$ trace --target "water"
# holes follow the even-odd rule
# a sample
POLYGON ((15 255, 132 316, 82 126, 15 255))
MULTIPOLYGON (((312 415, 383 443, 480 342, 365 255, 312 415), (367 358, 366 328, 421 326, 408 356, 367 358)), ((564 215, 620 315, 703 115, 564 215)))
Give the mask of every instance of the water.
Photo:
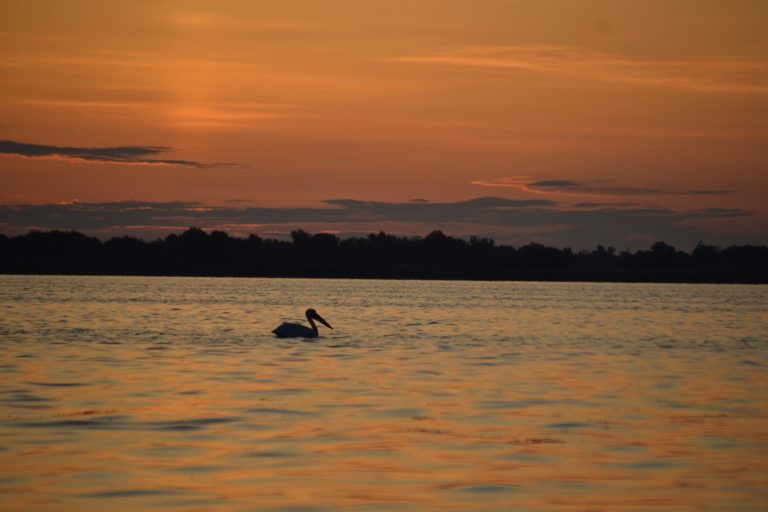
POLYGON ((768 286, 444 282, 404 281, 0 276, 0 509, 5 511, 122 510, 246 511, 395 510, 766 510, 768 499, 768 286), (315 341, 277 340, 269 332, 282 320, 300 320, 306 307, 314 307, 336 328, 315 341))

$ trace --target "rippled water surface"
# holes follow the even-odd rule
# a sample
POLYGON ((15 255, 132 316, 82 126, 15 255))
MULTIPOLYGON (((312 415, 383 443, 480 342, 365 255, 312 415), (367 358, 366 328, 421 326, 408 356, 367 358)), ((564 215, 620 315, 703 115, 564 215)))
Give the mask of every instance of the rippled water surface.
POLYGON ((768 510, 768 286, 442 282, 404 281, 0 276, 0 509, 6 511, 143 510, 226 511, 415 510, 768 510), (314 306, 335 328, 313 341, 275 339, 269 332, 282 320, 301 321, 305 308, 314 306))

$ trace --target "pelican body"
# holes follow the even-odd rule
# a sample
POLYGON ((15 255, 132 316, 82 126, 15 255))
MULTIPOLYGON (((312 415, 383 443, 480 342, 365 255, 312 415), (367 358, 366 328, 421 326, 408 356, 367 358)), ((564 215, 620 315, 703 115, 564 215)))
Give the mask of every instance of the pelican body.
POLYGON ((327 322, 313 309, 307 309, 305 314, 311 328, 301 324, 293 323, 283 323, 272 331, 278 338, 315 338, 319 335, 317 326, 314 321, 315 319, 327 327, 333 329, 331 325, 327 322))

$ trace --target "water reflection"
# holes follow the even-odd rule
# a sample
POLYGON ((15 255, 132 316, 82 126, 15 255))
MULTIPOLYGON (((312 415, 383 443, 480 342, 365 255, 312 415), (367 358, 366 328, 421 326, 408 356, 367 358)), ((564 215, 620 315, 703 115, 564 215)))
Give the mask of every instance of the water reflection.
POLYGON ((761 510, 768 502, 768 432, 766 287, 558 284, 189 279, 2 277, 0 379, 0 489, 4 510, 130 510, 159 508, 185 510, 508 510, 695 508, 761 510), (308 302, 333 312, 334 328, 313 343, 272 338, 273 319, 292 316, 308 302))

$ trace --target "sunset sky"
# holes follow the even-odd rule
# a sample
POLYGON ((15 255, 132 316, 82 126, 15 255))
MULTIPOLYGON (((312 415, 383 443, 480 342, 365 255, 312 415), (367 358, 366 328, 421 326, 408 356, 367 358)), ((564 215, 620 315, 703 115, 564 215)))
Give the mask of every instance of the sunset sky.
POLYGON ((700 240, 715 244, 768 243, 768 7, 765 0, 203 0, 196 1, 0 0, 0 232, 9 235, 36 229, 75 229, 103 237, 122 234, 151 238, 195 226, 242 235, 282 236, 297 228, 350 235, 379 231, 420 236, 438 228, 454 236, 481 235, 514 245, 535 241, 558 246, 643 248, 660 239, 689 251, 700 240))

